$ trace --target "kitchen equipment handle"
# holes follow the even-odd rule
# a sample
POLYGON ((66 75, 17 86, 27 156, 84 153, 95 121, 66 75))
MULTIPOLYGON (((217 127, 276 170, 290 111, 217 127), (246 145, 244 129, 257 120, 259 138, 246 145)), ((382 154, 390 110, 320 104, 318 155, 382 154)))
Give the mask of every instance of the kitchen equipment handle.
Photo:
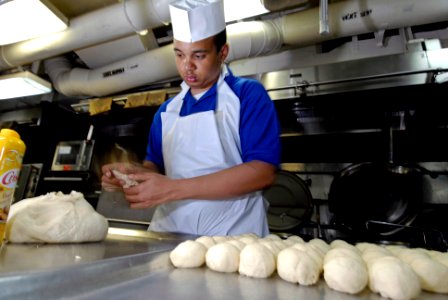
POLYGON ((431 233, 436 236, 439 241, 441 242, 443 249, 440 250, 446 251, 448 246, 447 242, 446 241, 442 232, 436 229, 430 228, 425 228, 414 226, 405 225, 386 222, 373 220, 370 220, 365 223, 367 229, 369 230, 369 227, 374 226, 382 226, 393 227, 397 228, 397 231, 403 229, 412 230, 414 231, 422 234, 422 239, 425 246, 428 246, 428 240, 435 240, 433 238, 429 239, 428 239, 428 235, 431 233))
POLYGON ((81 181, 84 179, 81 177, 44 177, 43 179, 46 181, 81 181))

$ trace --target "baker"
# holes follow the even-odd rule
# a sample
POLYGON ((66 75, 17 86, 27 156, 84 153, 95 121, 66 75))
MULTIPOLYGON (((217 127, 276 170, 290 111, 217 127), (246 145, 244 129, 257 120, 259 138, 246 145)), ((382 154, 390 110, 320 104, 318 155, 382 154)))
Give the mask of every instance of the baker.
POLYGON ((143 208, 157 206, 148 230, 160 232, 172 232, 202 235, 234 235, 249 233, 265 236, 269 232, 266 213, 267 205, 260 192, 274 181, 276 170, 280 162, 280 127, 274 105, 263 86, 256 80, 234 76, 224 62, 230 50, 226 37, 223 0, 184 0, 171 3, 170 8, 174 40, 173 45, 177 69, 182 79, 181 92, 161 105, 154 117, 150 132, 145 161, 141 167, 121 163, 107 164, 102 167, 102 185, 105 190, 122 189, 131 208, 143 208), (114 176, 112 170, 117 170, 128 175, 129 179, 139 183, 130 187, 121 179, 114 176))

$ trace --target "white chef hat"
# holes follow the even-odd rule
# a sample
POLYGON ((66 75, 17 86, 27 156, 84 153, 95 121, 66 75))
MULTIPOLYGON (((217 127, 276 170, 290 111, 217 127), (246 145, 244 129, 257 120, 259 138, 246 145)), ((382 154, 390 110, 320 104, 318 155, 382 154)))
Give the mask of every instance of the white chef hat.
POLYGON ((224 15, 224 9, 223 0, 181 0, 171 3, 169 6, 173 31, 173 35, 176 40, 187 42, 195 42, 215 35, 224 30, 226 26, 224 15))

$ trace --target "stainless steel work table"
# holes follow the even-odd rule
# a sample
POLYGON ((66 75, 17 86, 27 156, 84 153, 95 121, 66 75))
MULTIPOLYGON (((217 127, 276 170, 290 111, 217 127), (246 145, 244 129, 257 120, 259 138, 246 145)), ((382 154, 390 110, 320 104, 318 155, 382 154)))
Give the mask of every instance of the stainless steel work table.
MULTIPOLYGON (((281 299, 305 299, 309 300, 326 299, 339 299, 343 300, 358 299, 380 300, 384 299, 367 291, 355 296, 341 293, 329 289, 321 279, 317 285, 309 287, 301 286, 284 281, 275 275, 267 279, 259 279, 251 278, 234 273, 220 273, 209 270, 205 267, 193 269, 175 269, 169 261, 169 251, 182 241, 195 236, 160 234, 142 231, 111 228, 105 241, 97 243, 51 245, 23 244, 6 244, 0 255, 0 299, 49 299, 197 299, 242 299, 246 300, 281 299)), ((440 300, 447 299, 447 295, 422 293, 418 299, 440 300)))

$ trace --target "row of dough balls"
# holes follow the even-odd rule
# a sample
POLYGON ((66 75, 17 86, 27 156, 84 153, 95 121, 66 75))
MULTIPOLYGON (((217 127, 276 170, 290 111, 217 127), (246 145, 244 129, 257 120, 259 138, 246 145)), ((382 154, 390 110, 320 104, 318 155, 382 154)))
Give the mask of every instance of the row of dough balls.
POLYGON ((280 278, 286 281, 303 285, 313 285, 317 283, 322 274, 326 283, 330 288, 343 293, 356 294, 362 291, 367 287, 373 292, 377 293, 386 298, 397 299, 412 299, 418 296, 422 290, 437 293, 448 293, 448 253, 418 248, 411 249, 399 246, 382 246, 370 243, 360 243, 353 245, 341 240, 335 240, 329 244, 322 240, 316 238, 306 242, 298 236, 293 235, 284 240, 274 233, 262 238, 252 234, 245 234, 237 236, 202 236, 194 240, 188 240, 181 243, 170 252, 170 259, 173 265, 178 268, 191 268, 200 267, 205 264, 209 269, 219 272, 237 272, 248 277, 261 278, 267 278, 277 272, 280 278))

